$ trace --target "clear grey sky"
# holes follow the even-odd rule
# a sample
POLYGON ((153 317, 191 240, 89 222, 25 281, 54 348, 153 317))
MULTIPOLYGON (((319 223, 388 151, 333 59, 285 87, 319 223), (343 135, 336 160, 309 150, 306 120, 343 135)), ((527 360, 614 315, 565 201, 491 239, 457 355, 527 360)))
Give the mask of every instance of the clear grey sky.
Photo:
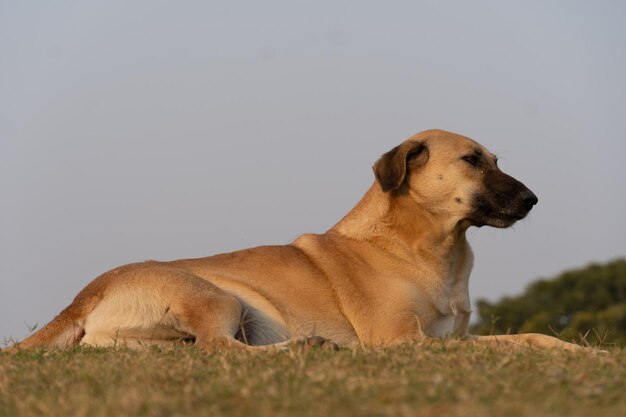
POLYGON ((323 232, 344 215, 374 181, 371 166, 378 156, 415 132, 439 127, 471 136, 501 156, 501 167, 533 189, 541 200, 528 219, 509 230, 473 229, 469 234, 477 259, 470 286, 473 299, 519 293, 529 281, 588 263, 626 255, 626 2, 617 1, 393 1, 381 2, 359 1, 12 1, 0 0, 0 337, 23 337, 28 325, 43 324, 65 307, 86 283, 109 268, 132 261, 197 257, 258 245, 287 243, 303 232, 323 232))

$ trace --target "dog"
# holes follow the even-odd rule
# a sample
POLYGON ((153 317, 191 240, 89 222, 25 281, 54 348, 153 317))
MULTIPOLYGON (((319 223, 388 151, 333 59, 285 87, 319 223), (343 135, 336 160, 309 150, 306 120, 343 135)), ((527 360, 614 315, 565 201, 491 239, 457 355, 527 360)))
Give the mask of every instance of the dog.
POLYGON ((437 338, 456 338, 476 343, 561 349, 575 351, 583 347, 541 334, 510 334, 498 336, 475 336, 467 334, 471 311, 468 285, 474 257, 466 238, 467 228, 486 226, 505 228, 524 218, 539 199, 523 184, 498 169, 496 156, 470 138, 442 130, 429 130, 414 135, 380 157, 374 165, 375 182, 355 207, 324 234, 304 234, 288 245, 258 247, 196 259, 186 259, 167 262, 149 261, 122 266, 105 273, 88 284, 63 311, 47 325, 10 349, 63 348, 79 344, 98 346, 126 345, 132 347, 151 345, 169 346, 185 339, 201 349, 242 349, 253 351, 284 348, 292 345, 329 347, 388 346, 437 338))

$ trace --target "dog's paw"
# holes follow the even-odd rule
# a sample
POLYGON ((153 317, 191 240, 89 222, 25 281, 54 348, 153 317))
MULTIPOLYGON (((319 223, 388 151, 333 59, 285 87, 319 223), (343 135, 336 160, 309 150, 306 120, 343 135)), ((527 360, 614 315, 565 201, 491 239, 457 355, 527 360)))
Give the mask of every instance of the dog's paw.
POLYGON ((303 351, 307 351, 315 349, 320 350, 336 351, 339 350, 339 346, 331 340, 320 336, 301 336, 293 339, 291 346, 298 350, 303 351))

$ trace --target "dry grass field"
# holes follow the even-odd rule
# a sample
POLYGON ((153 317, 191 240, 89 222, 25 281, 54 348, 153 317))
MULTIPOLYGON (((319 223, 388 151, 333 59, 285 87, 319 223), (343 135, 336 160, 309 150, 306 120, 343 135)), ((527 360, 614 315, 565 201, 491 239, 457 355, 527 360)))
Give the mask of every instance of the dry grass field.
POLYGON ((94 417, 127 416, 432 416, 569 416, 626 416, 626 350, 613 348, 609 354, 598 354, 496 349, 450 341, 444 341, 422 346, 405 346, 392 349, 372 349, 298 352, 272 352, 253 355, 241 352, 205 353, 186 347, 169 350, 85 349, 51 352, 0 353, 0 416, 85 416, 94 417))

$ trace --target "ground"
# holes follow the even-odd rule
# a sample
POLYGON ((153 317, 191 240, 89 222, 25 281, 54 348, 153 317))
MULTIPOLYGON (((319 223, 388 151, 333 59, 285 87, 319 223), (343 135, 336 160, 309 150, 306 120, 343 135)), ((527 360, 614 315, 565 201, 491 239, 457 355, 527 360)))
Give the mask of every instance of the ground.
POLYGON ((180 347, 170 350, 149 349, 142 351, 76 348, 68 351, 0 353, 0 416, 87 416, 91 417, 126 416, 377 416, 552 416, 614 416, 626 414, 626 349, 613 348, 608 354, 576 353, 524 349, 510 350, 470 345, 452 340, 422 345, 403 346, 391 349, 366 349, 331 351, 301 351, 273 352, 252 355, 244 352, 222 352, 204 353, 189 347, 180 347))

